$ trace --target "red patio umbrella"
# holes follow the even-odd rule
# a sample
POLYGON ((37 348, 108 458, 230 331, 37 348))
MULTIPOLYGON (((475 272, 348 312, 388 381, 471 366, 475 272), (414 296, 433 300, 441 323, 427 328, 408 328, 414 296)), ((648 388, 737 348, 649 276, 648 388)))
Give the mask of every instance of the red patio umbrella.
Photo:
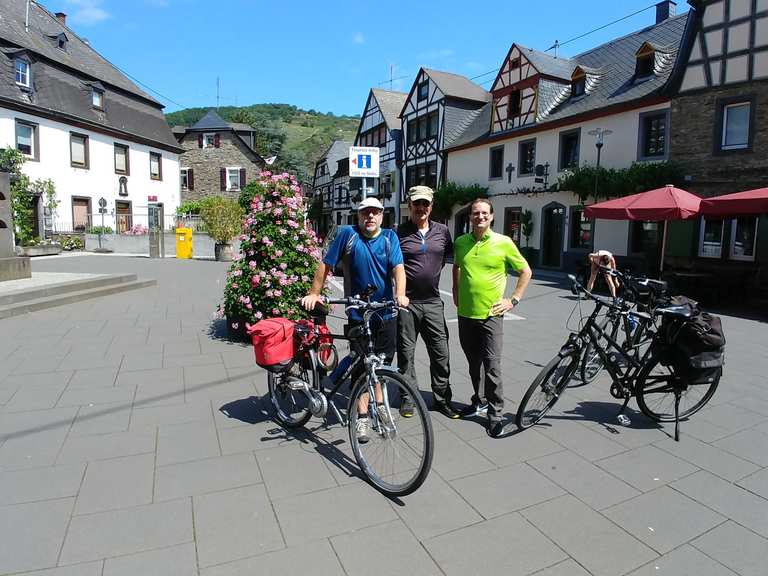
POLYGON ((663 266, 667 235, 667 220, 681 220, 696 217, 699 213, 701 201, 700 197, 670 185, 660 188, 591 205, 585 208, 585 213, 588 218, 597 218, 619 220, 664 221, 664 227, 662 243, 660 271, 663 271, 663 266))
POLYGON ((768 188, 756 189, 719 196, 701 200, 701 214, 707 216, 733 216, 768 213, 768 188))

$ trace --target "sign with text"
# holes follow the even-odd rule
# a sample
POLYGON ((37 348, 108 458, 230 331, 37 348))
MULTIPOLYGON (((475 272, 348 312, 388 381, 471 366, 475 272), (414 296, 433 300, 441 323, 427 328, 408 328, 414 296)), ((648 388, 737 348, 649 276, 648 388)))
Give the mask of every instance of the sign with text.
POLYGON ((351 146, 349 149, 349 177, 374 178, 379 177, 379 147, 367 147, 351 146))

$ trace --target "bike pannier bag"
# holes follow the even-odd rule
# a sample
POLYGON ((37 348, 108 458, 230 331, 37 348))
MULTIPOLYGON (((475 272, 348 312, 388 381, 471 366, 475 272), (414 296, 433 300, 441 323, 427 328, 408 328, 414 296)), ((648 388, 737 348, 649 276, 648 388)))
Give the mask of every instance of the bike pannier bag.
POLYGON ((251 337, 254 349, 256 362, 261 367, 274 372, 281 372, 289 369, 292 364, 295 351, 294 322, 285 318, 270 318, 258 322, 248 328, 248 333, 251 337))

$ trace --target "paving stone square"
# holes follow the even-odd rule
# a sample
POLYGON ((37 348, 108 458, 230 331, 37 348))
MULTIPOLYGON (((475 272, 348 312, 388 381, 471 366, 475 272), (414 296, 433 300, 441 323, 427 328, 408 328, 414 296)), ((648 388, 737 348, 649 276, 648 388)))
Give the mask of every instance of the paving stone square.
MULTIPOLYGON (((502 439, 488 438, 482 419, 452 420, 431 412, 436 444, 432 469, 422 488, 400 499, 386 499, 361 478, 345 427, 313 418, 302 430, 283 430, 276 422, 266 392, 266 373, 255 364, 251 346, 226 339, 222 321, 214 317, 228 265, 217 263, 85 255, 34 261, 37 271, 55 273, 133 273, 158 285, 0 320, 0 576, 186 576, 406 574, 422 575, 497 574, 549 576, 723 576, 763 574, 768 551, 768 387, 768 331, 765 323, 725 314, 722 321, 728 338, 728 366, 711 404, 681 425, 681 442, 672 440, 673 427, 648 421, 630 401, 631 426, 622 427, 614 420, 620 404, 608 392, 610 381, 604 373, 592 385, 569 388, 553 411, 537 426, 519 434, 511 423, 502 439)), ((576 302, 561 279, 536 274, 515 320, 505 321, 505 413, 512 418, 524 391, 567 336, 565 320, 576 302)), ((471 396, 466 360, 459 346, 455 311, 446 293, 454 400, 461 407, 471 396)), ((417 345, 417 374, 428 405, 431 401, 426 350, 417 345)), ((441 289, 450 292, 450 274, 444 273, 441 289)))

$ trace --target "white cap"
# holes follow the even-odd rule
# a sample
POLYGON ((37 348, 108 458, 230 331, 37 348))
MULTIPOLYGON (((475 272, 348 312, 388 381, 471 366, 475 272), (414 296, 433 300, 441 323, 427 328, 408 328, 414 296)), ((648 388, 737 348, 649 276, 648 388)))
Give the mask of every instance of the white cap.
POLYGON ((368 208, 375 208, 383 211, 384 207, 378 199, 374 197, 367 197, 360 202, 357 208, 358 211, 368 208))

